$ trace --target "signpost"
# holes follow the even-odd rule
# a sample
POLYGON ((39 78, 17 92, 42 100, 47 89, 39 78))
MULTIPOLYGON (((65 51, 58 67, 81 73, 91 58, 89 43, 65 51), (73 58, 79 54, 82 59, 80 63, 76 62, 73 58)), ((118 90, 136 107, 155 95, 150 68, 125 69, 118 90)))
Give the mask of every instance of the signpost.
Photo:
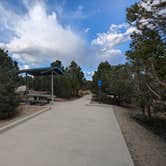
POLYGON ((99 101, 101 101, 101 90, 102 84, 102 80, 98 80, 98 89, 99 101))
POLYGON ((101 88, 102 84, 102 80, 98 80, 98 87, 101 88))

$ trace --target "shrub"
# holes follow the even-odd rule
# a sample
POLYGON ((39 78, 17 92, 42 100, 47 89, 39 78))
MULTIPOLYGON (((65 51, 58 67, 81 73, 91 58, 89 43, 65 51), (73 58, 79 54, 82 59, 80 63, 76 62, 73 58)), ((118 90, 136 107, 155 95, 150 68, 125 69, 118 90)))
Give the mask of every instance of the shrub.
POLYGON ((166 106, 162 103, 155 103, 153 106, 153 111, 156 112, 166 112, 166 106))
POLYGON ((17 78, 18 78, 17 74, 17 70, 18 68, 16 63, 9 57, 7 53, 0 49, 0 86, 0 118, 7 118, 12 116, 17 113, 17 109, 16 109, 19 103, 18 97, 17 96, 15 92, 16 85, 17 83, 17 78))
POLYGON ((13 116, 17 111, 16 109, 19 103, 17 95, 15 93, 15 86, 14 86, 12 81, 8 78, 10 77, 5 76, 4 73, 0 72, 0 81, 1 79, 0 84, 0 118, 7 118, 13 116))

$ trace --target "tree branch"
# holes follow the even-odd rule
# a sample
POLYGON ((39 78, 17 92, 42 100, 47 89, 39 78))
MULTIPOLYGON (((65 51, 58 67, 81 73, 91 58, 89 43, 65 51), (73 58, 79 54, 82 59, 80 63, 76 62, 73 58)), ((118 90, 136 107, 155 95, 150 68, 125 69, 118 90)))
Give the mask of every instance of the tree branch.
POLYGON ((147 88, 159 99, 161 99, 161 96, 156 92, 146 83, 147 88))

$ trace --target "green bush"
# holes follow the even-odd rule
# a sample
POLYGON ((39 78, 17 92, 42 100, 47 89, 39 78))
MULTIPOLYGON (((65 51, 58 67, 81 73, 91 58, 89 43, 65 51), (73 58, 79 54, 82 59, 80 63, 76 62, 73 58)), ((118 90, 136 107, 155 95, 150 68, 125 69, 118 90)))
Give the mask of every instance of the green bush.
POLYGON ((19 101, 17 95, 15 93, 15 85, 14 87, 13 83, 8 76, 4 73, 0 72, 0 81, 1 79, 0 84, 0 116, 1 120, 3 118, 7 118, 13 116, 15 113, 16 115, 17 110, 16 109, 19 103, 19 101))
POLYGON ((0 49, 0 86, 0 117, 1 119, 10 117, 17 113, 17 108, 19 104, 19 101, 17 96, 15 92, 15 90, 17 83, 18 76, 17 75, 17 64, 14 62, 12 60, 8 55, 7 53, 0 49))
POLYGON ((63 76, 59 75, 55 77, 55 81, 54 88, 55 92, 53 93, 55 93, 57 97, 66 98, 70 98, 72 95, 72 85, 70 79, 67 75, 64 74, 63 76))
POLYGON ((153 106, 153 111, 156 112, 166 112, 166 106, 164 104, 160 103, 155 103, 153 106))

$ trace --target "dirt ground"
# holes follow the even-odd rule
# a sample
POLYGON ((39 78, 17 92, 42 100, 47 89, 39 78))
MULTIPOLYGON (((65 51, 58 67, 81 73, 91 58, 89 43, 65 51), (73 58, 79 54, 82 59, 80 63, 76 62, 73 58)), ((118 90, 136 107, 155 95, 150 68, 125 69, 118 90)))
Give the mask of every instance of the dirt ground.
POLYGON ((149 130, 135 121, 131 116, 132 110, 130 109, 120 107, 116 106, 112 106, 114 110, 116 116, 121 128, 122 132, 124 136, 130 152, 134 162, 135 166, 165 166, 166 164, 166 141, 153 133, 149 130))
POLYGON ((20 105, 18 109, 18 112, 14 117, 2 120, 0 120, 0 127, 2 127, 9 124, 10 123, 11 123, 19 119, 27 116, 43 109, 44 108, 48 107, 46 106, 42 106, 28 105, 24 106, 26 105, 20 105))

